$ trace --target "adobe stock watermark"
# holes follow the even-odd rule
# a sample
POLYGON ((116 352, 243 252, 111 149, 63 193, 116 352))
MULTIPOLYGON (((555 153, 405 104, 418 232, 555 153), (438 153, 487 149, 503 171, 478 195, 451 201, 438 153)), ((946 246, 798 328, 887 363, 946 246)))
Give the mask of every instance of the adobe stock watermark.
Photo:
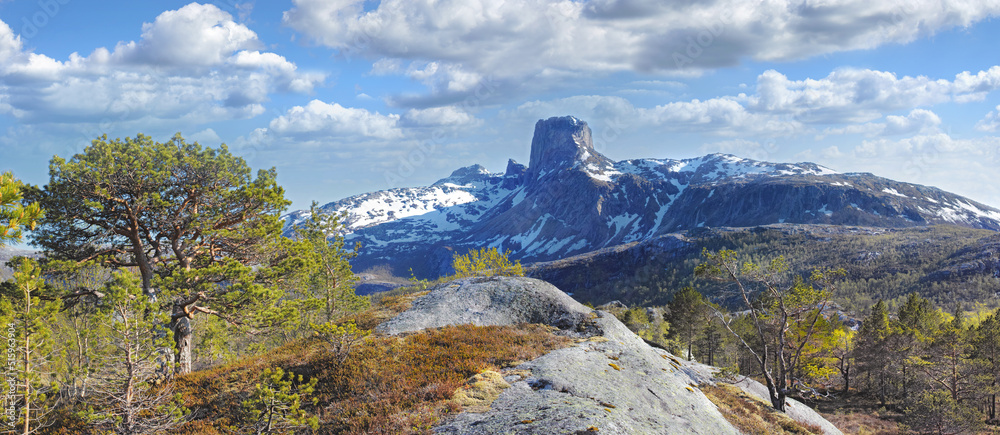
POLYGON ((35 37, 42 28, 46 27, 49 23, 62 9, 66 5, 71 1, 69 0, 37 0, 38 9, 29 16, 22 17, 22 23, 20 37, 25 40, 35 37))
POLYGON ((717 39, 725 33, 726 29, 732 22, 732 11, 727 11, 724 13, 715 17, 711 22, 705 23, 699 31, 692 35, 688 35, 684 40, 686 43, 683 50, 676 50, 671 54, 674 61, 677 69, 682 69, 690 65, 694 64, 696 60, 704 54, 717 39))
MULTIPOLYGON (((428 139, 421 141, 405 155, 399 158, 395 169, 384 171, 383 175, 388 188, 400 187, 404 180, 416 173, 416 169, 425 163, 430 156, 438 152, 440 147, 448 137, 449 129, 443 126, 433 130, 428 139)), ((489 75, 483 78, 476 86, 471 94, 462 101, 457 107, 466 113, 472 113, 499 91, 499 85, 493 76, 489 75)))
POLYGON ((5 370, 5 388, 3 388, 4 404, 5 404, 3 412, 4 423, 3 425, 13 430, 17 424, 16 392, 18 383, 16 366, 17 362, 16 347, 17 349, 16 336, 17 331, 15 323, 11 322, 6 325, 6 337, 7 345, 5 370))

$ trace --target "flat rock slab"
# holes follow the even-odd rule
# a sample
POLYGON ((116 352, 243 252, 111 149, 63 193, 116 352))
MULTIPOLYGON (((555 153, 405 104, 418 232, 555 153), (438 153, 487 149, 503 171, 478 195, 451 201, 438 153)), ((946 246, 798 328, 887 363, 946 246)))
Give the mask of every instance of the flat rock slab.
POLYGON ((452 421, 434 429, 439 434, 564 434, 588 433, 609 434, 739 434, 737 430, 725 420, 714 404, 709 401, 672 355, 648 346, 609 313, 602 312, 594 321, 605 334, 584 340, 572 347, 559 349, 517 367, 512 373, 531 373, 510 376, 511 387, 503 392, 488 411, 483 413, 463 412, 452 421))
POLYGON ((520 277, 482 277, 461 279, 434 287, 428 294, 416 299, 408 310, 377 327, 378 332, 392 335, 451 325, 470 324, 481 326, 512 325, 522 323, 537 323, 551 325, 564 330, 575 328, 588 318, 592 311, 549 283, 536 279, 520 277))

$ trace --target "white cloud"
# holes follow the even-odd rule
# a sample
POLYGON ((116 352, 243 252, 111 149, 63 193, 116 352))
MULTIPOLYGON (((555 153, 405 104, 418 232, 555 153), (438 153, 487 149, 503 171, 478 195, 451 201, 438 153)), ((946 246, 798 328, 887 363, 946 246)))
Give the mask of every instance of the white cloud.
MULTIPOLYGON (((970 97, 994 91, 1000 86, 1000 65, 975 74, 964 72, 956 75, 953 81, 923 77, 898 77, 893 73, 873 70, 839 69, 822 78, 792 81, 777 71, 769 70, 759 75, 755 93, 724 96, 703 100, 678 101, 647 108, 635 108, 629 100, 619 97, 590 95, 524 103, 505 117, 529 120, 569 114, 596 121, 600 119, 621 120, 632 126, 682 132, 701 132, 726 136, 748 135, 769 137, 790 136, 811 132, 831 124, 839 126, 825 128, 817 139, 828 135, 861 134, 871 137, 922 134, 930 134, 938 131, 943 120, 930 110, 916 107, 967 101, 970 97), (905 115, 884 115, 907 109, 911 110, 905 115)), ((988 119, 980 122, 981 128, 989 128, 988 119)))
POLYGON ((214 6, 193 3, 176 10, 163 12, 151 23, 143 24, 141 40, 119 43, 112 52, 101 46, 85 57, 73 52, 66 61, 58 61, 42 54, 26 52, 6 24, 0 22, 0 79, 6 86, 0 93, 6 93, 5 103, 16 118, 25 123, 126 123, 142 119, 149 123, 180 121, 201 124, 217 120, 252 117, 264 112, 263 105, 274 91, 308 93, 325 79, 322 74, 298 72, 295 64, 274 53, 254 50, 263 45, 254 32, 242 24, 235 23, 230 15, 214 6))
POLYGON ((360 137, 383 139, 402 138, 402 132, 399 127, 400 116, 395 114, 383 115, 358 108, 348 108, 336 103, 331 104, 312 99, 306 106, 295 106, 282 115, 272 120, 269 125, 269 133, 280 135, 306 138, 314 140, 360 137))
POLYGON ((471 114, 459 108, 452 106, 446 106, 426 109, 410 109, 404 114, 403 119, 416 126, 474 126, 482 124, 482 121, 471 114))
POLYGON ((996 207, 1000 206, 1000 187, 995 182, 995 169, 1000 163, 1000 137, 990 136, 975 138, 955 138, 941 132, 932 134, 922 134, 896 139, 882 138, 863 141, 862 144, 843 152, 823 152, 822 164, 849 171, 867 171, 892 179, 933 186, 963 195, 996 207))
POLYGON ((234 22, 231 15, 214 6, 191 3, 177 10, 165 11, 158 16, 153 23, 143 23, 141 40, 137 42, 119 43, 112 56, 127 62, 140 63, 157 67, 172 66, 181 67, 186 69, 192 66, 219 66, 234 52, 258 48, 262 45, 254 32, 245 26, 234 22))
POLYGON ((757 94, 745 98, 747 105, 756 110, 791 114, 803 122, 816 123, 861 122, 877 119, 885 112, 933 105, 949 101, 964 102, 1000 88, 1000 65, 974 75, 964 72, 957 75, 954 81, 939 79, 935 80, 924 76, 898 78, 894 73, 874 70, 840 69, 821 79, 790 80, 782 74, 773 70, 766 71, 758 77, 757 94))
POLYGON ((642 115, 650 123, 673 130, 696 131, 704 131, 731 136, 742 134, 751 134, 772 136, 796 134, 804 129, 803 124, 783 114, 765 113, 758 113, 750 111, 737 100, 725 98, 716 98, 702 101, 696 99, 689 102, 678 102, 657 106, 652 109, 641 110, 642 115))
POLYGON ((986 116, 975 125, 976 130, 990 132, 996 132, 1000 127, 1000 105, 998 105, 994 111, 990 111, 986 116))
MULTIPOLYGON (((823 131, 824 135, 853 134, 862 134, 868 136, 910 135, 920 133, 927 134, 936 132, 942 121, 934 112, 923 109, 915 109, 905 116, 886 115, 884 122, 879 122, 849 125, 837 128, 828 128, 823 131)), ((821 140, 824 136, 817 136, 821 140)))
MULTIPOLYGON (((779 0, 757 3, 735 0, 664 2, 657 0, 597 0, 586 2, 563 0, 510 0, 502 2, 483 0, 382 0, 375 8, 366 8, 364 0, 294 0, 294 7, 284 13, 284 22, 316 43, 335 49, 345 56, 379 59, 374 70, 384 73, 419 75, 433 93, 466 91, 476 76, 494 75, 498 81, 512 84, 541 81, 556 86, 568 77, 628 71, 655 72, 685 75, 738 64, 747 59, 762 61, 789 61, 848 50, 869 49, 892 43, 905 43, 956 27, 965 27, 1000 14, 998 2, 917 0, 904 2, 876 2, 865 0, 834 0, 804 3, 793 0, 779 0)), ((978 93, 971 89, 963 93, 970 97, 978 93)))
POLYGON ((936 157, 943 154, 956 153, 964 155, 966 159, 977 156, 995 159, 1000 148, 1000 137, 989 136, 969 139, 956 139, 945 133, 935 133, 937 134, 919 135, 896 140, 886 139, 866 140, 853 151, 856 156, 863 157, 879 158, 896 156, 910 158, 917 160, 922 159, 927 160, 926 164, 932 164, 936 157))

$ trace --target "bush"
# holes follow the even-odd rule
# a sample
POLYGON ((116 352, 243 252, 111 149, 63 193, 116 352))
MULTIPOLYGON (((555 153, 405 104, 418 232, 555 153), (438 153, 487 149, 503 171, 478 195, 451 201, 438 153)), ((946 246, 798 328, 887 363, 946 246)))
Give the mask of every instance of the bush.
POLYGON ((478 276, 525 276, 520 261, 511 262, 509 258, 509 251, 505 251, 501 253, 495 248, 484 248, 477 250, 471 250, 465 255, 455 254, 452 265, 455 271, 454 278, 458 278, 478 276))

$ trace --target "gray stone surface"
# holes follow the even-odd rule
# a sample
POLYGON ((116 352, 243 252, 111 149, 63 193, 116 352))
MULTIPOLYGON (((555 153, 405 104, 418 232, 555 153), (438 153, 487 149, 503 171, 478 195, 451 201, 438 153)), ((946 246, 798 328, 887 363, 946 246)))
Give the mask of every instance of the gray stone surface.
POLYGON ((607 312, 592 320, 604 334, 583 341, 572 347, 556 350, 516 368, 513 373, 523 373, 512 377, 512 387, 505 390, 486 413, 462 413, 455 420, 436 428, 438 434, 570 434, 595 428, 602 434, 738 434, 737 430, 727 422, 712 403, 699 390, 691 377, 681 370, 668 353, 651 348, 607 312))
MULTIPOLYGON (((682 361, 683 369, 692 376, 700 379, 702 383, 726 382, 738 387, 747 393, 755 396, 770 404, 769 394, 765 385, 750 378, 741 377, 735 382, 720 381, 713 374, 718 368, 695 362, 682 361)), ((843 435, 842 431, 837 428, 809 406, 791 398, 786 398, 786 415, 799 423, 818 425, 826 435, 843 435)))
MULTIPOLYGON (((561 333, 575 338, 576 344, 549 353, 503 373, 509 385, 485 412, 464 412, 434 429, 438 434, 567 434, 586 433, 611 434, 739 434, 698 388, 698 384, 714 382, 712 367, 684 362, 665 351, 651 347, 629 330, 610 313, 590 310, 548 283, 530 278, 479 278, 460 280, 435 287, 429 294, 417 299, 410 310, 379 326, 381 332, 396 334, 455 324, 499 325, 525 323, 544 323, 557 326, 561 333)), ((813 412, 807 416, 809 422, 832 428, 830 424, 813 412)))
POLYGON ((589 316, 592 310, 582 305, 552 285, 540 280, 520 277, 491 277, 487 278, 466 278, 443 284, 431 289, 430 293, 415 300, 410 309, 378 327, 378 332, 394 334, 417 331, 428 328, 462 324, 473 324, 481 326, 496 325, 509 325, 521 323, 538 323, 552 325, 564 330, 574 328, 589 316))

